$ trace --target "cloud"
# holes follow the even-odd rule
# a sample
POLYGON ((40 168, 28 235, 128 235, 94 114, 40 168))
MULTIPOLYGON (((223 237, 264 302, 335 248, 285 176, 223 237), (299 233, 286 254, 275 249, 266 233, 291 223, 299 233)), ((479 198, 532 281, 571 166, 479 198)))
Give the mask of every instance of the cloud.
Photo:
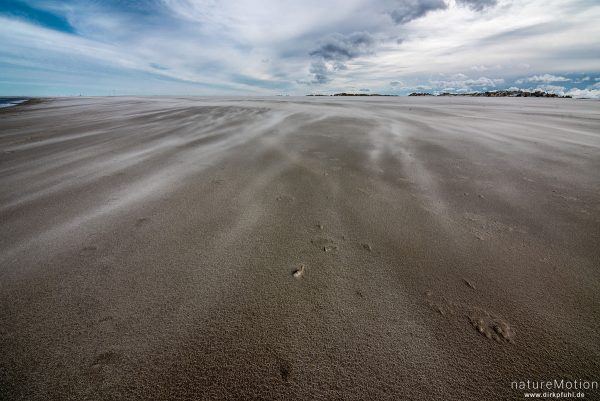
POLYGON ((347 69, 345 62, 361 56, 373 53, 376 41, 372 35, 366 32, 354 32, 347 35, 335 33, 320 41, 320 45, 317 49, 310 52, 309 55, 317 59, 311 63, 309 72, 314 75, 313 83, 323 84, 331 81, 330 73, 347 69))
POLYGON ((588 88, 582 89, 577 88, 573 88, 569 90, 564 94, 571 96, 575 98, 585 98, 600 99, 600 89, 592 89, 588 88))
POLYGON ((311 64, 309 72, 315 77, 311 83, 324 84, 330 82, 331 78, 329 76, 329 69, 325 63, 321 60, 316 60, 311 64))
POLYGON ((554 93, 561 96, 571 96, 574 98, 583 98, 600 99, 600 88, 595 85, 590 87, 584 88, 567 88, 563 86, 553 85, 540 85, 535 88, 530 88, 522 89, 520 90, 532 91, 542 91, 550 93, 554 93))
POLYGON ((565 93, 566 87, 562 86, 554 85, 540 85, 533 89, 530 88, 526 90, 531 91, 541 91, 550 93, 554 93, 560 95, 564 95, 565 93))
POLYGON ((373 36, 366 32, 355 32, 349 35, 344 35, 337 33, 331 35, 324 39, 318 49, 311 51, 309 56, 317 56, 329 61, 330 60, 346 61, 363 55, 372 53, 374 48, 375 40, 373 36))
POLYGON ((399 0, 395 2, 395 7, 389 14, 393 21, 397 24, 405 24, 411 21, 425 16, 427 13, 438 10, 445 10, 449 6, 442 0, 399 0))
POLYGON ((487 8, 496 6, 498 2, 497 0, 456 0, 457 5, 464 6, 468 7, 475 11, 481 11, 487 8))
POLYGON ((584 77, 579 77, 573 80, 574 83, 583 83, 591 80, 591 77, 589 76, 582 76, 584 77))
POLYGON ((452 75, 449 79, 429 80, 430 84, 439 89, 446 91, 472 91, 481 88, 494 88, 504 83, 505 82, 503 78, 496 78, 480 77, 475 79, 471 78, 464 74, 459 73, 452 75))
POLYGON ((560 82, 567 82, 572 80, 570 79, 562 76, 558 76, 545 73, 547 74, 539 75, 535 75, 530 77, 517 80, 518 81, 515 82, 520 84, 526 82, 541 82, 545 83, 560 82))
POLYGON ((550 22, 533 22, 525 24, 524 22, 519 21, 515 21, 515 24, 499 31, 488 34, 484 32, 484 37, 480 39, 479 44, 485 44, 504 43, 516 40, 523 40, 531 38, 538 38, 567 30, 571 23, 563 20, 554 20, 550 22))

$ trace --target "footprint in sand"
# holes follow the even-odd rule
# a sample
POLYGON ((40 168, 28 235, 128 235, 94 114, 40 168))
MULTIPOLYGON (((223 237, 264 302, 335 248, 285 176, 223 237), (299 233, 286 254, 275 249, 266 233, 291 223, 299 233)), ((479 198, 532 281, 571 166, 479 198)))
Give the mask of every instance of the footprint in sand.
POLYGON ((118 352, 110 351, 106 351, 96 356, 90 365, 88 371, 92 375, 97 377, 95 378, 101 379, 103 373, 113 365, 117 364, 121 360, 121 356, 118 352))
POLYGON ((368 243, 364 243, 360 245, 362 246, 362 248, 367 251, 370 252, 372 252, 373 251, 372 246, 368 243))
POLYGON ((107 351, 97 355, 93 362, 91 366, 98 365, 105 365, 112 364, 116 362, 120 359, 120 354, 116 352, 112 351, 107 351))
POLYGON ((280 202, 286 203, 290 203, 294 201, 296 199, 292 196, 283 194, 276 197, 276 200, 280 202))
POLYGON ((136 221, 135 226, 138 228, 143 226, 149 223, 150 222, 150 218, 149 218, 143 217, 145 218, 138 218, 136 221))
POLYGON ((116 323, 115 319, 111 316, 105 316, 97 321, 96 327, 98 331, 105 333, 112 332, 116 331, 116 323))
POLYGON ((88 245, 90 246, 86 246, 80 251, 80 255, 83 256, 89 256, 94 254, 98 249, 98 247, 93 245, 88 245))
POLYGON ((427 305, 439 314, 450 319, 465 319, 476 332, 488 339, 501 343, 514 343, 515 331, 508 322, 499 316, 481 308, 461 303, 452 302, 443 297, 436 296, 431 290, 425 292, 427 305))
POLYGON ((325 237, 316 237, 311 240, 311 243, 318 248, 327 253, 332 252, 334 252, 338 250, 338 246, 337 245, 332 239, 325 237))
POLYGON ((579 198, 572 196, 562 194, 555 192, 557 191, 552 191, 554 196, 561 198, 570 202, 578 202, 579 200, 579 198))
POLYGON ((513 343, 514 331, 508 323, 500 318, 480 308, 472 308, 468 317, 472 327, 478 331, 482 335, 489 339, 492 339, 498 342, 506 342, 513 343))
POLYGON ((478 239, 483 241, 492 238, 495 234, 503 232, 509 232, 526 233, 526 230, 522 227, 505 224, 497 220, 488 219, 486 216, 480 215, 473 213, 464 213, 463 218, 470 223, 472 234, 478 239))
POLYGON ((291 368, 290 364, 286 361, 280 361, 279 364, 279 371, 281 379, 285 382, 287 382, 291 373, 291 368))

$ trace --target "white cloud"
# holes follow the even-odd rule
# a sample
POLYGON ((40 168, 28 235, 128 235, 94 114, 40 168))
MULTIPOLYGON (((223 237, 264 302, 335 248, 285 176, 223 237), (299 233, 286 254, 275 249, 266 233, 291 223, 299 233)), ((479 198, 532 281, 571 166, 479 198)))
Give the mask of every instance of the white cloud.
POLYGON ((575 98, 587 98, 600 99, 600 89, 588 89, 590 88, 583 89, 573 88, 566 92, 565 94, 571 96, 575 98))
POLYGON ((483 89, 491 89, 496 88, 496 86, 504 83, 504 79, 500 78, 496 78, 480 77, 475 79, 471 78, 464 74, 459 73, 453 75, 447 79, 430 80, 429 82, 435 87, 449 92, 462 90, 463 91, 471 91, 483 89))
POLYGON ((541 85, 534 88, 525 89, 525 90, 532 91, 542 91, 556 94, 562 96, 571 96, 575 98, 593 98, 597 99, 600 98, 600 90, 593 87, 589 87, 584 89, 576 88, 571 88, 569 89, 563 86, 553 85, 541 85))
POLYGON ((566 88, 564 86, 552 85, 541 85, 539 86, 538 86, 534 89, 530 89, 530 91, 540 91, 557 94, 558 95, 564 95, 565 93, 566 88))
POLYGON ((520 83, 529 82, 541 82, 545 83, 560 82, 567 82, 572 80, 570 79, 562 76, 558 76, 546 73, 546 74, 541 75, 537 75, 531 76, 527 78, 517 80, 516 82, 520 84, 520 83))

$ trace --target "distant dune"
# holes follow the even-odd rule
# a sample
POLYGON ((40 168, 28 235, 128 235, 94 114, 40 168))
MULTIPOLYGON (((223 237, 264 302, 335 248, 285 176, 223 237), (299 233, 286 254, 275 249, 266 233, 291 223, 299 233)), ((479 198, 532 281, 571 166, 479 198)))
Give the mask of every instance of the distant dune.
POLYGON ((600 369, 600 114, 599 102, 559 99, 425 97, 311 98, 115 98, 49 99, 0 111, 0 398, 8 400, 270 400, 521 400, 524 392, 510 387, 515 380, 597 380, 600 369))

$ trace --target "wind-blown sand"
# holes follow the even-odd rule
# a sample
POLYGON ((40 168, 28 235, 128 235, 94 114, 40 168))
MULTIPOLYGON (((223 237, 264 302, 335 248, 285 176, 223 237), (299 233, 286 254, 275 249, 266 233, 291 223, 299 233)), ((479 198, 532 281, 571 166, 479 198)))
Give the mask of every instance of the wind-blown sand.
MULTIPOLYGON (((600 102, 562 99, 394 98, 80 98, 51 100, 0 111, 0 398, 10 400, 159 400, 266 399, 297 400, 523 400, 523 391, 510 389, 513 380, 600 380, 600 102)), ((598 390, 585 399, 600 397, 598 390)))

